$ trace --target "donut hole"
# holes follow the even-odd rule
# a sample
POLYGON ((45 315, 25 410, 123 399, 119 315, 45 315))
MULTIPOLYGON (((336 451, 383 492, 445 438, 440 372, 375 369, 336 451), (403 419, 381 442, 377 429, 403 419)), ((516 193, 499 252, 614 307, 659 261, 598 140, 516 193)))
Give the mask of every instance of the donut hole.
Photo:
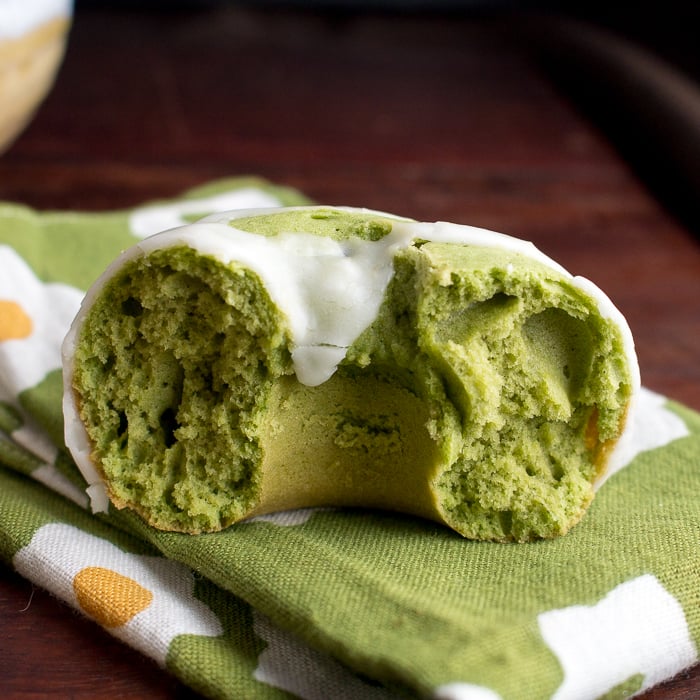
POLYGON ((429 517, 437 516, 431 486, 440 457, 438 447, 428 431, 430 419, 428 405, 389 373, 376 373, 373 369, 363 371, 339 371, 322 385, 311 387, 301 384, 293 377, 282 378, 272 387, 266 423, 262 430, 262 463, 261 508, 254 513, 299 507, 320 506, 357 506, 388 509, 429 517))

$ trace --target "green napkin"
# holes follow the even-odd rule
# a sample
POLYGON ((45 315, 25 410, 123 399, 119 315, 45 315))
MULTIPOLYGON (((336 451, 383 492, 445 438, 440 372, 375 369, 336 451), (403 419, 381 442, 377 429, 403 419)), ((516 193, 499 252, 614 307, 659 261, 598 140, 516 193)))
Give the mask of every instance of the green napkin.
POLYGON ((213 182, 174 201, 151 204, 130 211, 102 213, 40 213, 12 204, 0 204, 0 557, 27 578, 57 595, 203 694, 223 698, 389 698, 403 695, 461 700, 626 698, 697 662, 700 633, 700 498, 700 414, 643 389, 635 419, 637 430, 629 464, 605 482, 584 521, 563 539, 516 545, 471 542, 438 525, 409 517, 363 510, 313 509, 254 518, 220 533, 195 536, 157 532, 126 511, 91 515, 82 478, 66 453, 62 439, 60 345, 87 286, 119 252, 138 238, 218 210, 304 203, 300 194, 252 178, 213 182))

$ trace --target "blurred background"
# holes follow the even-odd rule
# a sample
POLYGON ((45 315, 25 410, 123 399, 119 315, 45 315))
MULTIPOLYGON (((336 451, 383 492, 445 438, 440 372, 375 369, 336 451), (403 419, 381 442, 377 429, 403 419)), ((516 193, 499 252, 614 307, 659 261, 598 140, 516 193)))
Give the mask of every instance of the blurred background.
MULTIPOLYGON (((504 0, 260 0, 234 2, 230 0, 77 0, 74 7, 77 22, 85 15, 98 27, 100 10, 127 17, 142 13, 144 33, 134 33, 132 40, 148 44, 141 49, 155 58, 140 79, 170 80, 172 90, 183 75, 166 68, 165 54, 157 58, 158 23, 173 25, 173 18, 187 15, 199 26, 210 20, 239 44, 254 23, 268 22, 276 41, 291 42, 294 29, 290 23, 285 29, 280 17, 301 14, 332 25, 337 36, 347 41, 362 17, 381 16, 384 22, 414 23, 410 40, 422 45, 432 40, 429 24, 455 27, 449 42, 459 45, 458 28, 466 24, 463 42, 472 41, 476 23, 493 34, 495 26, 507 51, 525 51, 580 114, 595 125, 663 205, 693 231, 700 232, 700 215, 697 204, 700 186, 700 53, 697 28, 700 24, 700 3, 675 0, 664 2, 519 2, 504 0), (232 9, 237 18, 221 14, 232 9), (416 29, 423 22, 425 34, 416 29), (160 78, 151 72, 161 70, 160 78)), ((26 107, 16 96, 0 98, 0 120, 11 121, 5 141, 10 142, 23 125, 10 111, 32 114, 51 84, 53 73, 45 67, 43 81, 35 80, 34 92, 25 94, 26 107)), ((45 45, 42 61, 59 65, 63 47, 54 39, 51 55, 45 45)), ((2 23, 0 15, 0 84, 2 88, 2 65, 9 61, 2 48, 2 23)), ((308 72, 306 83, 329 78, 316 69, 308 72)), ((324 62, 324 52, 332 48, 318 45, 315 50, 317 61, 324 62)), ((31 7, 32 3, 0 0, 4 4, 31 7)), ((231 46, 231 61, 235 61, 239 47, 231 46)), ((53 0, 53 4, 70 6, 70 0, 53 0)), ((497 61, 497 56, 484 53, 484 61, 497 61)), ((135 76, 129 89, 139 90, 139 82, 135 76)), ((113 56, 109 61, 130 60, 123 56, 113 56)), ((309 33, 298 41, 314 42, 309 33)), ((106 80, 111 69, 109 62, 104 67, 106 80)), ((42 0, 37 5, 52 5, 52 0, 42 0)), ((279 88, 270 77, 270 89, 279 88)), ((382 49, 372 47, 378 58, 382 49)), ((66 125, 66 137, 70 139, 70 127, 66 125)))
MULTIPOLYGON (((700 410, 700 303, 700 96, 699 2, 524 2, 448 0, 282 1, 171 0, 0 0, 0 124, 17 113, 23 95, 27 124, 16 125, 0 160, 0 199, 43 210, 105 211, 172 197, 217 178, 251 175, 299 189, 317 202, 372 207, 424 220, 450 220, 498 230, 529 240, 571 270, 601 285, 627 317, 635 336, 645 385, 700 410), (73 18, 17 35, 10 11, 48 9, 73 18)), ((123 696, 156 698, 188 697, 181 688, 128 650, 36 591, 28 612, 25 582, 0 584, 4 626, 11 634, 0 645, 19 694, 36 691, 35 639, 44 640, 41 687, 65 697, 123 696)), ((650 691, 643 700, 698 697, 700 671, 697 667, 684 695, 650 691)))

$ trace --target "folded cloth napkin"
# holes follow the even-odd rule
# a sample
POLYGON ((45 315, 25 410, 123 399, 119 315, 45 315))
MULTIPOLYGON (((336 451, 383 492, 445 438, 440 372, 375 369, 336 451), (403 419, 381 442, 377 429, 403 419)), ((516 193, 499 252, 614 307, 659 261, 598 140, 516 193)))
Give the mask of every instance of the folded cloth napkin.
POLYGON ((40 213, 14 204, 0 204, 0 557, 24 576, 58 596, 207 696, 226 698, 386 698, 404 696, 478 700, 626 698, 697 662, 700 636, 700 499, 700 414, 644 389, 639 400, 637 439, 629 464, 606 481, 583 522, 560 540, 511 545, 467 541, 443 527, 414 518, 363 510, 314 509, 254 518, 219 533, 191 536, 156 531, 127 511, 91 514, 82 478, 65 451, 62 438, 60 344, 87 286, 121 250, 139 238, 217 210, 304 203, 300 194, 252 178, 215 182, 174 200, 111 213, 40 213))

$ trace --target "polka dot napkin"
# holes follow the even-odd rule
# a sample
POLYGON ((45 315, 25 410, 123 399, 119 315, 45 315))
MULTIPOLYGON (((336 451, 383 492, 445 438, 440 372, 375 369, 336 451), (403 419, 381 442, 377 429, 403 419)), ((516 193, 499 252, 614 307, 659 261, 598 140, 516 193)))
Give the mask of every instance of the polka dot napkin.
POLYGON ((440 526, 408 517, 372 512, 328 509, 296 511, 252 519, 220 533, 192 537, 155 531, 129 512, 90 513, 83 479, 68 457, 62 439, 60 345, 86 288, 118 253, 137 239, 217 210, 302 203, 300 194, 253 179, 214 182, 173 201, 153 203, 130 211, 95 214, 38 212, 14 204, 0 204, 0 558, 32 581, 50 591, 205 695, 224 698, 387 698, 404 696, 464 700, 627 698, 697 662, 700 637, 700 499, 700 414, 644 389, 636 418, 638 431, 627 465, 606 481, 584 521, 563 539, 519 545, 468 542, 440 526))

